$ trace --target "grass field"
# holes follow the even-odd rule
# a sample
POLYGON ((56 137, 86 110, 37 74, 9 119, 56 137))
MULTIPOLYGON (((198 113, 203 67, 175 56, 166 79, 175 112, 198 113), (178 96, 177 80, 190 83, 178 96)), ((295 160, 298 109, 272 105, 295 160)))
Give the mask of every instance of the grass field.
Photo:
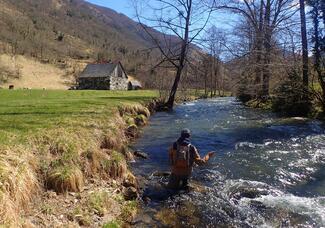
POLYGON ((43 129, 57 128, 61 127, 66 128, 75 128, 79 126, 88 127, 84 124, 91 124, 92 120, 100 121, 101 119, 108 118, 117 107, 123 104, 149 101, 158 94, 154 91, 79 91, 47 90, 0 90, 0 143, 3 144, 11 143, 17 140, 22 141, 32 134, 43 129))

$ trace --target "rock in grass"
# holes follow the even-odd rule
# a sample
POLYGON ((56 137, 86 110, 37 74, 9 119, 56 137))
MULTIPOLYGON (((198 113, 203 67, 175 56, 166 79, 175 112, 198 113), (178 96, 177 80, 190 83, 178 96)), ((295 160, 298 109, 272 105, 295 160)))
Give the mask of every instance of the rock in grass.
POLYGON ((148 155, 146 153, 139 151, 135 151, 134 154, 134 156, 140 158, 144 159, 148 159, 148 155))
POLYGON ((133 200, 137 199, 138 195, 137 189, 133 187, 127 187, 123 192, 124 199, 128 201, 131 200, 133 200))

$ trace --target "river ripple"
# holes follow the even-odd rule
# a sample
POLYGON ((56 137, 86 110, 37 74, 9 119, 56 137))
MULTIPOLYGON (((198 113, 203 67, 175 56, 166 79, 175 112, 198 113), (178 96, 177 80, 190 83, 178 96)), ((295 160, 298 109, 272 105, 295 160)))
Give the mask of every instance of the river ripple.
POLYGON ((297 118, 281 118, 269 112, 247 108, 242 105, 233 98, 220 98, 208 100, 201 100, 177 106, 173 112, 167 113, 158 113, 151 118, 150 125, 145 128, 141 137, 133 147, 149 154, 151 159, 135 163, 133 167, 136 174, 145 178, 147 183, 143 195, 145 200, 141 211, 134 222, 135 226, 145 227, 160 226, 169 226, 180 227, 184 226, 201 227, 231 226, 236 227, 321 227, 325 225, 325 126, 322 122, 297 118), (202 155, 211 150, 217 151, 217 156, 212 159, 207 166, 195 168, 192 180, 195 190, 187 193, 171 193, 160 186, 167 182, 167 178, 155 177, 151 175, 154 171, 168 171, 167 149, 178 136, 181 129, 186 127, 192 130, 192 143, 196 145, 202 155))

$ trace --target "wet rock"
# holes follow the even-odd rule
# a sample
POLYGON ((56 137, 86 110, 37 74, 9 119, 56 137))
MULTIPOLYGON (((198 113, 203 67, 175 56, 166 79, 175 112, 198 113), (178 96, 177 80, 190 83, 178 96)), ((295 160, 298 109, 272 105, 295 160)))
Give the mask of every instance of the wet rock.
POLYGON ((233 195, 233 197, 237 199, 246 198, 254 199, 261 196, 262 195, 266 195, 269 193, 266 190, 262 191, 258 189, 254 188, 249 188, 251 189, 242 189, 238 192, 233 195))
POLYGON ((169 177, 171 173, 166 171, 154 171, 156 172, 152 173, 152 176, 163 177, 169 177))
POLYGON ((134 156, 140 158, 144 159, 148 159, 148 155, 146 153, 139 151, 135 151, 134 154, 134 156))
POLYGON ((126 188, 123 192, 123 193, 125 200, 133 200, 137 199, 138 195, 137 189, 133 187, 130 187, 126 188))
POLYGON ((266 210, 267 208, 262 202, 255 200, 251 200, 250 202, 250 206, 260 211, 262 210, 266 210))
POLYGON ((229 192, 229 197, 236 200, 239 200, 243 198, 255 199, 263 195, 276 194, 276 192, 272 190, 272 188, 266 184, 264 183, 253 181, 239 181, 234 183, 230 183, 231 185, 227 191, 229 192))

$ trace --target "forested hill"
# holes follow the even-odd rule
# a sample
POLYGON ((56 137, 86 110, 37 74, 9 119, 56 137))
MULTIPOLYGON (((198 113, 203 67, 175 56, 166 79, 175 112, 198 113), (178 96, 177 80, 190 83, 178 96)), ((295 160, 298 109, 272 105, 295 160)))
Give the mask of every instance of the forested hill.
MULTIPOLYGON (((150 38, 146 37, 140 25, 131 19, 110 9, 91 4, 82 0, 0 0, 0 52, 28 55, 41 59, 58 60, 68 57, 78 59, 123 59, 123 60, 131 72, 137 63, 131 63, 131 59, 144 60, 148 58, 148 53, 141 51, 153 46, 150 38)), ((157 37, 162 37, 162 33, 156 32, 157 37)))

